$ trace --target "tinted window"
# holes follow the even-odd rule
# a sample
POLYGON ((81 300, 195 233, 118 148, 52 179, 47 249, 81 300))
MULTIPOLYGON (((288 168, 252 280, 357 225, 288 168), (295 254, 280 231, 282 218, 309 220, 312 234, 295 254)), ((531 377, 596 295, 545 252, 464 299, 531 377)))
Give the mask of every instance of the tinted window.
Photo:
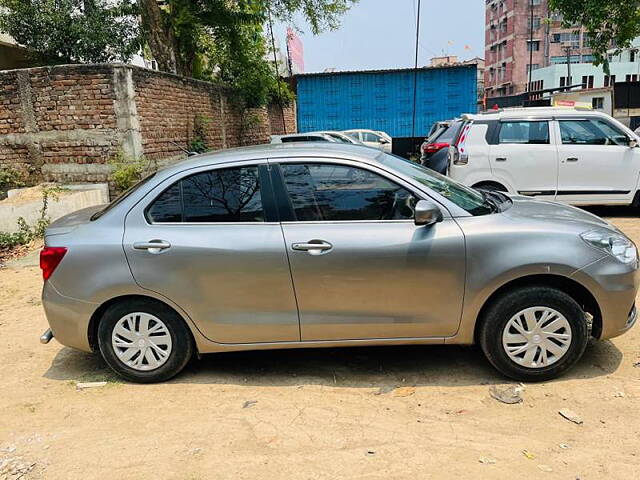
POLYGON ((622 132, 608 123, 600 119, 586 120, 559 120, 562 142, 564 144, 603 145, 628 145, 628 137, 622 132))
POLYGON ((294 137, 284 137, 280 140, 284 143, 293 142, 306 142, 310 141, 323 142, 328 141, 328 140, 322 137, 318 136, 298 136, 294 137))
POLYGON ((286 186, 298 221, 335 221, 412 219, 416 198, 407 190, 380 176, 361 169, 345 166, 326 164, 283 164, 282 169, 286 186))
POLYGON ((454 122, 434 140, 440 143, 449 143, 449 144, 453 143, 453 140, 459 131, 463 123, 464 122, 454 122))
POLYGON ((236 168, 216 170, 200 173, 184 178, 162 193, 152 204, 147 213, 150 220, 157 223, 174 222, 262 222, 264 218, 257 167, 241 167, 236 168))
POLYGON ((150 220, 157 223, 176 222, 182 222, 182 207, 181 182, 177 182, 168 189, 166 190, 156 199, 148 210, 148 216, 150 220))
POLYGON ((379 142, 381 137, 377 135, 369 132, 363 132, 362 134, 364 143, 365 142, 379 142))
POLYGON ((538 121, 534 122, 526 121, 519 121, 515 122, 502 122, 499 134, 499 143, 504 144, 549 144, 549 131, 548 122, 544 121, 538 121))

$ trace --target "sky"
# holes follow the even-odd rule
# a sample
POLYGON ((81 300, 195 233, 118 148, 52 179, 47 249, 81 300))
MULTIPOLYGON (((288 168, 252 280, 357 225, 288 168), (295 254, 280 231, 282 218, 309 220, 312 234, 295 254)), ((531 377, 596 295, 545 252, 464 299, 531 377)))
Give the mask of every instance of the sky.
MULTIPOLYGON (((340 29, 314 36, 301 16, 296 19, 296 26, 303 32, 300 36, 304 46, 305 72, 320 72, 328 68, 339 70, 354 70, 414 67, 415 24, 417 0, 361 0, 343 17, 340 29)), ((456 55, 462 60, 484 55, 484 0, 421 0, 419 65, 427 65, 431 57, 447 54, 456 55)), ((287 25, 278 24, 274 26, 274 34, 284 50, 287 25)))

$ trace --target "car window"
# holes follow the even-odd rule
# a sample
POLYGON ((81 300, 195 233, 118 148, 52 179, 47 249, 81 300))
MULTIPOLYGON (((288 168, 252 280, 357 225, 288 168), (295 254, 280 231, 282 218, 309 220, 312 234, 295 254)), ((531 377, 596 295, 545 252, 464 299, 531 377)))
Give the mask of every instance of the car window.
POLYGON ((285 184, 297 221, 320 221, 397 220, 412 219, 414 215, 414 207, 417 200, 413 194, 395 183, 367 170, 342 165, 303 163, 299 164, 281 164, 285 184))
POLYGON ((345 132, 345 134, 354 139, 360 141, 360 137, 358 132, 345 132))
POLYGON ((547 121, 509 121, 501 123, 499 135, 499 144, 549 144, 549 126, 547 121))
POLYGON ((325 138, 320 136, 309 135, 307 136, 298 136, 286 137, 282 137, 281 141, 285 143, 292 142, 307 142, 311 141, 320 142, 324 142, 329 141, 325 138))
POLYGON ((379 142, 381 137, 373 133, 369 132, 364 132, 362 133, 363 137, 363 141, 366 142, 379 142))
POLYGON ((392 154, 382 153, 376 158, 380 163, 399 172, 409 177, 444 197, 461 208, 473 215, 485 215, 493 212, 491 205, 488 205, 483 195, 478 191, 457 182, 432 170, 410 161, 392 154))
POLYGON ((206 222, 263 222, 264 217, 257 166, 251 166, 207 171, 189 176, 175 183, 158 197, 147 210, 147 218, 154 223, 181 222, 201 223, 206 222))
POLYGON ((453 140, 457 134, 463 122, 454 122, 445 130, 437 137, 433 140, 442 143, 449 143, 449 144, 453 143, 453 140))
POLYGON ((325 135, 327 135, 329 136, 337 142, 340 143, 351 144, 351 142, 344 138, 338 135, 329 133, 325 135))
POLYGON ((587 119, 583 120, 559 120, 562 142, 564 144, 603 145, 628 145, 628 137, 622 132, 609 123, 599 119, 587 119))

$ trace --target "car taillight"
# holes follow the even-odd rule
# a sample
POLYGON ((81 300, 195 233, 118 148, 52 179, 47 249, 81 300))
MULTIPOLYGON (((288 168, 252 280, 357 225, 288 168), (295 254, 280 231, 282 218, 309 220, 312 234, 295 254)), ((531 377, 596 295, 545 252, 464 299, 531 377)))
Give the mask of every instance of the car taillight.
POLYGON ((52 274, 63 258, 67 251, 67 247, 44 247, 40 253, 40 267, 42 271, 43 279, 45 280, 49 279, 52 274))
POLYGON ((449 147, 449 143, 429 143, 431 144, 427 144, 424 148, 425 153, 433 153, 437 152, 442 149, 445 148, 449 147))

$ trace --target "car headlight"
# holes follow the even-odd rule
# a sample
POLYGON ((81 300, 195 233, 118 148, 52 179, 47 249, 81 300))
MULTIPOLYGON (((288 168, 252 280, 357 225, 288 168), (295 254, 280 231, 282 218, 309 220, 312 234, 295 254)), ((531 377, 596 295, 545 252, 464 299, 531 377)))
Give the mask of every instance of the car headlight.
POLYGON ((625 236, 617 233, 606 230, 593 230, 580 234, 581 238, 587 243, 592 246, 600 249, 611 255, 623 263, 628 264, 637 261, 637 252, 635 244, 625 236))

